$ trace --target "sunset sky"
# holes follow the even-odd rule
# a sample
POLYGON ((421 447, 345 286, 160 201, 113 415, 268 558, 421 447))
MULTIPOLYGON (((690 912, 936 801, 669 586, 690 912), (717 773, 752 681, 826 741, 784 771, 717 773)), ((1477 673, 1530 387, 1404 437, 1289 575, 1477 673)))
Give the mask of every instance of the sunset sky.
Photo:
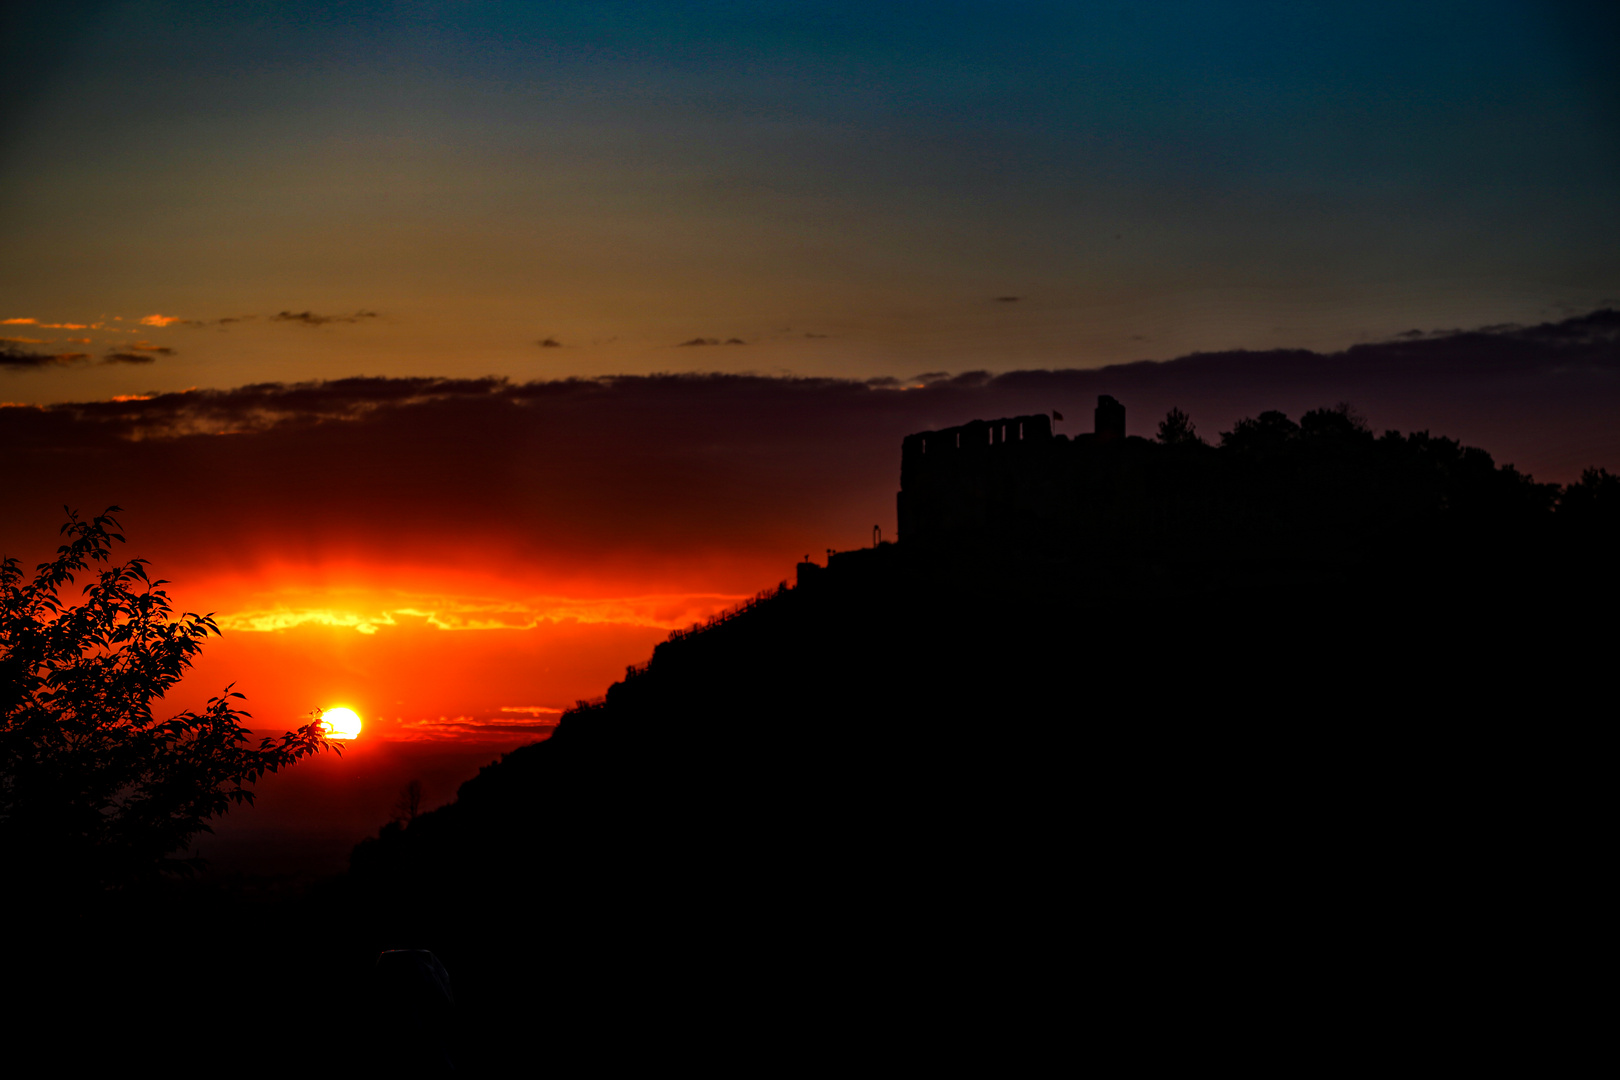
POLYGON ((1544 480, 1569 481, 1589 464, 1619 468, 1620 279, 1620 20, 1609 5, 1570 3, 881 4, 597 3, 22 3, 0 18, 0 549, 32 565, 49 555, 64 503, 86 514, 123 505, 131 555, 148 556, 186 609, 216 612, 224 632, 186 683, 187 706, 235 680, 264 729, 284 729, 314 706, 352 705, 369 725, 348 753, 267 785, 262 805, 229 828, 306 828, 344 845, 382 821, 402 780, 421 775, 437 803, 489 756, 540 734, 576 698, 594 696, 672 630, 791 576, 797 558, 893 535, 899 440, 907 432, 1018 412, 1062 411, 1061 432, 1085 431, 1098 392, 1125 400, 1135 435, 1179 404, 1211 438, 1241 415, 1351 401, 1376 427, 1425 428, 1478 444, 1544 480))

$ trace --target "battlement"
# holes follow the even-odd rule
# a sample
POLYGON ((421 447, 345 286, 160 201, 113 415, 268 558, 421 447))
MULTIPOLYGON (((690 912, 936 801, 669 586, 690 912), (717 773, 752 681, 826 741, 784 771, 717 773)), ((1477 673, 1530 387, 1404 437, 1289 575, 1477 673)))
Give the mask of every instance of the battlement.
POLYGON ((902 444, 902 489, 906 488, 910 479, 924 471, 934 472, 940 469, 953 469, 980 455, 1017 446, 1052 441, 1051 418, 1044 413, 988 421, 976 420, 966 424, 942 430, 917 433, 905 437, 902 444))
POLYGON ((907 436, 902 443, 903 462, 909 459, 925 457, 931 453, 936 456, 961 452, 969 453, 994 447, 1027 441, 1048 440, 1052 438, 1051 418, 1044 413, 988 421, 976 420, 966 424, 938 431, 921 432, 907 436))
POLYGON ((1105 394, 1096 403, 1094 432, 1071 439, 1052 432, 1052 417, 1046 414, 1015 416, 908 435, 902 442, 901 489, 896 499, 901 540, 926 543, 952 535, 1017 530, 1072 510, 1076 456, 1092 457, 1108 445, 1125 440, 1125 406, 1105 394))

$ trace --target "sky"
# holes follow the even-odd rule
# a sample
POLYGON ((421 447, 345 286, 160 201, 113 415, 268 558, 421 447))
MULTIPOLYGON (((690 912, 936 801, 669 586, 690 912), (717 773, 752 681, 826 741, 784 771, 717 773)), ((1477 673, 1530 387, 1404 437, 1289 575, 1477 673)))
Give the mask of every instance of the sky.
POLYGON ((1068 434, 1086 430, 1097 393, 1120 396, 1139 435, 1171 406, 1186 407, 1211 439, 1241 416, 1351 401, 1374 425, 1452 435, 1558 483, 1595 464, 1618 470, 1620 254, 1620 15, 1583 3, 744 4, 740 3, 89 3, 7 4, 0 18, 0 549, 31 564, 47 557, 64 511, 123 506, 129 554, 150 557, 185 609, 216 612, 223 630, 186 684, 189 706, 234 680, 265 729, 290 727, 313 707, 350 704, 369 724, 348 752, 269 782, 260 806, 228 828, 324 828, 332 852, 384 819, 400 782, 420 775, 437 803, 489 756, 543 734, 574 699, 593 697, 669 632, 790 577, 797 559, 892 536, 899 439, 910 432, 994 416, 1060 410, 1068 434))
POLYGON ((0 399, 32 402, 354 375, 498 374, 514 378, 710 370, 865 377, 945 370, 1081 367, 1227 348, 1336 348, 1409 330, 1539 321, 1614 303, 1620 295, 1620 76, 1608 52, 1620 20, 1599 5, 1540 3, 672 4, 278 3, 8 4, 0 133, 0 318, 35 318, 12 333, 85 360, 7 378, 0 399))

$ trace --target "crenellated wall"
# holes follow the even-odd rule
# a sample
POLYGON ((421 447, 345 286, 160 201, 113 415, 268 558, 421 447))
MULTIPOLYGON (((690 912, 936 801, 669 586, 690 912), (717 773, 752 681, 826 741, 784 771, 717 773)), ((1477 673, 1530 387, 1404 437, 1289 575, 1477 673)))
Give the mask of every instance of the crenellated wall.
POLYGON ((972 422, 955 427, 909 435, 902 442, 901 485, 896 501, 901 542, 924 543, 970 534, 1016 533, 1055 518, 1074 515, 1079 495, 1077 476, 1097 454, 1109 455, 1105 447, 1125 441, 1125 408, 1116 399, 1105 395, 1097 401, 1095 432, 1072 439, 1053 433, 1051 416, 1038 414, 972 422))
POLYGON ((964 468, 979 454, 1020 444, 1052 441, 1051 418, 1044 413, 988 421, 976 420, 962 426, 908 435, 902 443, 902 489, 911 474, 964 468))
POLYGON ((956 427, 906 436, 902 445, 901 487, 897 507, 900 538, 916 539, 943 532, 982 528, 1019 499, 1017 489, 1023 487, 1037 461, 1056 446, 1049 415, 1036 414, 985 421, 978 420, 956 427))

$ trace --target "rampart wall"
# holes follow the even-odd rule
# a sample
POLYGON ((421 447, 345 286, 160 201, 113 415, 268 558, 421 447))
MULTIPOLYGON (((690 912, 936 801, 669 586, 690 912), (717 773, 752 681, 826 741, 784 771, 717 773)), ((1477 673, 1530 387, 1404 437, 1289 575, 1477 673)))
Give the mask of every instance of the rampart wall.
POLYGON ((1047 442, 1052 439, 1051 418, 1044 413, 988 421, 974 421, 967 424, 938 431, 921 432, 907 436, 902 443, 902 489, 911 474, 957 469, 972 461, 976 454, 1017 444, 1047 442))
POLYGON ((1017 534, 1063 518, 1072 523, 1098 505, 1099 475, 1118 471, 1108 463, 1128 452, 1125 431, 1125 406, 1106 394, 1098 398, 1094 432, 1071 438, 1053 433, 1051 416, 1038 414, 972 422, 955 427, 909 435, 902 442, 901 483, 897 504, 900 541, 908 544, 944 541, 972 534, 1017 534))
POLYGON ((898 528, 902 541, 991 526, 998 517, 1017 512, 1018 505, 1041 497, 1030 485, 1042 473, 1041 462, 1050 456, 1056 445, 1049 415, 1036 414, 985 421, 979 420, 952 428, 906 436, 902 445, 901 490, 898 497, 898 528))

